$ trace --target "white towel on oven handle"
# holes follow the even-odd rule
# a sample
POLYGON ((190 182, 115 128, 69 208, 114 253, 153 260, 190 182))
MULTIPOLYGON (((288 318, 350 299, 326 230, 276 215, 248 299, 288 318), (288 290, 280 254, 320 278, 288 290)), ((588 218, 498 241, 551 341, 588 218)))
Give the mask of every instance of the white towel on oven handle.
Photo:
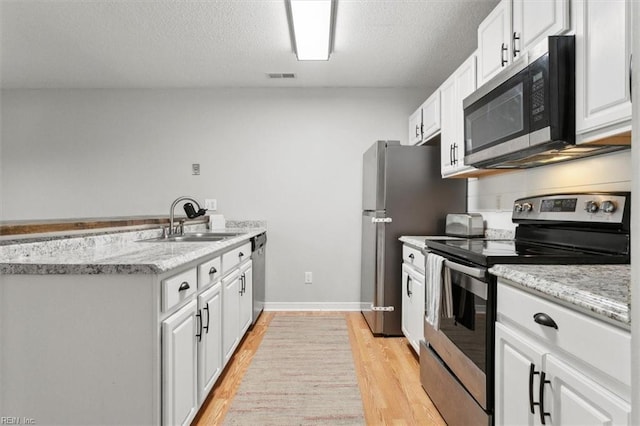
POLYGON ((454 318, 453 308, 452 287, 450 268, 443 267, 442 276, 443 274, 442 283, 442 295, 441 318, 454 318))
POLYGON ((442 304, 442 289, 443 285, 442 272, 444 261, 445 259, 441 256, 431 253, 427 253, 426 266, 426 281, 425 285, 426 295, 426 320, 435 330, 439 330, 440 320, 440 312, 442 304))

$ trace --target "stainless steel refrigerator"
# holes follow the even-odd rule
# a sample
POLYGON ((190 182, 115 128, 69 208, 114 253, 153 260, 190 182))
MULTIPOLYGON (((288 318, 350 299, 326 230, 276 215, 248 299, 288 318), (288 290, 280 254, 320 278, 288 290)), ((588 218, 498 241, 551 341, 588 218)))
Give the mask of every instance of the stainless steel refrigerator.
POLYGON ((466 179, 441 179, 440 145, 404 146, 396 141, 378 141, 363 154, 363 193, 361 271, 361 310, 374 335, 401 336, 402 300, 401 266, 402 260, 402 243, 397 239, 403 235, 443 235, 446 213, 466 212, 466 179))

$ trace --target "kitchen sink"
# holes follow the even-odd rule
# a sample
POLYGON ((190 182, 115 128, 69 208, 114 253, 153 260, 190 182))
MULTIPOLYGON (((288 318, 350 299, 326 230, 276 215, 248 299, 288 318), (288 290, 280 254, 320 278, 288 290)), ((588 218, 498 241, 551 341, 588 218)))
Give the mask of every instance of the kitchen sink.
POLYGON ((244 233, 232 232, 207 232, 205 233, 186 233, 182 235, 177 235, 166 237, 160 237, 149 239, 139 241, 141 242, 213 242, 220 241, 240 235, 244 233))

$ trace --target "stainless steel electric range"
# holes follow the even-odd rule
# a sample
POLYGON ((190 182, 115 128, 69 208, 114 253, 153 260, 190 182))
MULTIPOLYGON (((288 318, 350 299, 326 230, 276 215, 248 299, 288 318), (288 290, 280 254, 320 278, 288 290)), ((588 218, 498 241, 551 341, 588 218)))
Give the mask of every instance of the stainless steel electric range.
POLYGON ((514 240, 468 239, 426 239, 425 258, 430 252, 444 257, 442 273, 450 275, 452 316, 441 317, 438 330, 425 320, 424 334, 425 340, 421 344, 420 359, 422 384, 448 425, 493 424, 494 392, 494 326, 496 314, 496 278, 487 271, 494 264, 630 264, 630 192, 610 193, 579 193, 536 196, 515 200, 511 219, 517 226, 514 240))

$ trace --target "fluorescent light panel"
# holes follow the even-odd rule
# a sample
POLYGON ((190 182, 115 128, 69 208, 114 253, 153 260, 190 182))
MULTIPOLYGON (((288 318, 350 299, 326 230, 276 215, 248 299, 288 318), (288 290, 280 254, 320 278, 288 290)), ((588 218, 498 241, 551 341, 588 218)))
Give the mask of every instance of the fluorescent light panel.
POLYGON ((332 0, 290 0, 291 15, 295 42, 297 59, 301 61, 306 60, 328 60, 331 46, 331 24, 332 0))

